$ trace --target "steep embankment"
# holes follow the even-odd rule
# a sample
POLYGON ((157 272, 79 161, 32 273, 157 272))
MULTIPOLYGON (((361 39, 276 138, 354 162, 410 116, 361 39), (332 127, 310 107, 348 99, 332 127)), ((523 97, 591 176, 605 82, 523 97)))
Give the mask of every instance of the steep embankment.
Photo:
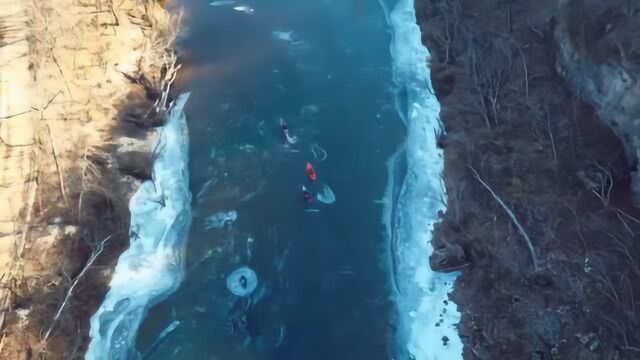
POLYGON ((89 317, 96 309, 105 292, 115 260, 126 243, 129 218, 127 202, 141 181, 150 177, 152 128, 160 124, 162 117, 155 109, 154 103, 166 88, 162 80, 173 76, 175 57, 172 50, 176 32, 176 21, 155 1, 124 0, 117 3, 107 0, 92 1, 64 0, 17 1, 1 1, 0 94, 0 203, 8 205, 0 208, 0 269, 2 285, 0 315, 0 351, 2 358, 15 359, 46 353, 48 358, 70 359, 82 354, 87 338, 89 317))
MULTIPOLYGON (((607 69, 623 69, 632 74, 639 63, 630 24, 638 24, 639 5, 625 1, 572 1, 422 0, 415 3, 425 43, 432 52, 432 79, 442 106, 441 115, 447 132, 438 140, 445 153, 445 180, 448 196, 447 211, 434 233, 435 254, 431 257, 431 266, 442 271, 462 269, 452 297, 463 313, 459 327, 465 358, 498 359, 629 359, 637 357, 640 346, 640 329, 636 307, 640 294, 639 255, 640 212, 631 204, 631 175, 624 145, 609 126, 622 121, 621 127, 632 128, 633 111, 638 101, 626 97, 624 88, 615 84, 607 69), (613 101, 606 104, 584 91, 598 85, 592 94, 606 93, 613 101), (610 108, 617 98, 626 100, 625 107, 610 108)), ((634 75, 629 75, 626 88, 634 88, 634 75)))

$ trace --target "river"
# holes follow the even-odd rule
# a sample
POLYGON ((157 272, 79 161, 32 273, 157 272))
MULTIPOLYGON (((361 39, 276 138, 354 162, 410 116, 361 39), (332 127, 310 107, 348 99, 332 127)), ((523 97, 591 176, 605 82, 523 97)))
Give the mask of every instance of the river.
POLYGON ((443 198, 441 183, 442 157, 433 140, 439 108, 430 89, 424 51, 415 33, 415 16, 409 0, 391 0, 273 0, 221 1, 183 0, 178 3, 185 9, 186 33, 180 44, 186 69, 178 91, 192 92, 186 106, 190 141, 189 164, 193 217, 186 250, 186 274, 179 288, 149 312, 139 330, 136 347, 145 359, 321 359, 407 359, 456 358, 461 346, 453 326, 456 321, 455 304, 445 301, 454 275, 438 276, 428 270, 429 231, 443 198), (247 297, 234 296, 226 287, 226 278, 234 270, 247 266, 257 273, 257 288, 247 297), (319 179, 312 183, 304 172, 307 161, 313 164, 319 179), (315 197, 309 205, 302 197, 302 185, 315 197), (286 121, 292 141, 286 141, 280 122, 286 121), (317 194, 333 192, 336 202, 317 194))

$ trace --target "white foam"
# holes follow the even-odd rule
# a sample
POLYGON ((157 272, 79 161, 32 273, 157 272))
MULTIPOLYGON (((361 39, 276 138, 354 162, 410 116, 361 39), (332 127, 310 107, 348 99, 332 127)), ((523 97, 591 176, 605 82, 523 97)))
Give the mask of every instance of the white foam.
POLYGON ((91 339, 85 358, 93 360, 108 359, 127 359, 133 351, 138 328, 150 307, 163 300, 178 287, 184 276, 184 246, 191 220, 191 194, 189 190, 188 151, 189 145, 186 118, 183 108, 189 96, 188 92, 179 96, 169 113, 166 125, 159 129, 157 157, 153 165, 153 181, 145 181, 132 198, 129 205, 131 214, 130 237, 130 247, 120 256, 111 281, 109 290, 103 302, 91 319, 90 335, 91 339))
POLYGON ((389 186, 385 203, 385 222, 390 239, 395 246, 394 278, 396 289, 396 304, 400 322, 397 336, 399 357, 404 359, 407 352, 417 360, 447 359, 462 359, 462 344, 456 328, 460 315, 455 304, 447 299, 457 274, 441 274, 432 272, 428 260, 433 250, 431 243, 431 233, 438 218, 437 212, 445 209, 446 196, 441 176, 443 169, 442 151, 437 148, 434 130, 441 127, 439 116, 440 106, 434 94, 430 80, 430 71, 427 65, 428 51, 421 43, 421 33, 416 21, 413 0, 398 0, 390 14, 381 2, 392 30, 391 51, 396 89, 396 108, 407 127, 408 133, 405 147, 400 149, 389 161, 390 182, 401 155, 406 153, 406 174, 394 205, 391 201, 394 185, 389 186))

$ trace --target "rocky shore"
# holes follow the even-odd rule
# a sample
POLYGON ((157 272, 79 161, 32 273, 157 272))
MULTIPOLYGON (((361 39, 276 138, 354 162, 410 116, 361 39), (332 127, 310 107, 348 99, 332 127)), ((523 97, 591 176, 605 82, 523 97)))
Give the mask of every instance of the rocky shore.
POLYGON ((445 181, 448 194, 447 209, 434 233, 434 255, 430 258, 432 267, 440 271, 461 271, 451 298, 463 314, 458 328, 464 344, 464 359, 634 359, 640 356, 640 321, 636 310, 640 296, 640 242, 640 212, 634 205, 633 187, 637 164, 635 128, 640 120, 638 89, 640 54, 637 35, 640 28, 640 3, 626 1, 554 0, 537 1, 459 0, 415 0, 424 43, 431 51, 432 81, 441 104, 444 129, 439 144, 445 151, 445 181))
POLYGON ((174 48, 179 20, 154 0, 127 0, 116 2, 108 0, 50 0, 30 1, 0 1, 0 80, 0 203, 5 204, 0 211, 0 359, 70 359, 83 357, 87 343, 89 319, 104 298, 117 257, 128 244, 129 199, 142 181, 151 177, 153 129, 163 123, 163 103, 177 69, 174 48))

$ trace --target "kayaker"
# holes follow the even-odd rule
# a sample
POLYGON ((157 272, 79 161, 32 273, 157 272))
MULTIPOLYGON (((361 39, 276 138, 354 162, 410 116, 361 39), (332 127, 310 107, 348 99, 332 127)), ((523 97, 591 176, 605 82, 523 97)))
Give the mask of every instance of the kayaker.
POLYGON ((309 179, 313 182, 315 182, 317 179, 317 174, 311 163, 307 162, 306 167, 306 172, 309 179))
POLYGON ((280 122, 281 129, 286 139, 289 144, 294 144, 297 142, 297 138, 294 136, 292 137, 289 132, 288 124, 282 119, 281 117, 280 122))

